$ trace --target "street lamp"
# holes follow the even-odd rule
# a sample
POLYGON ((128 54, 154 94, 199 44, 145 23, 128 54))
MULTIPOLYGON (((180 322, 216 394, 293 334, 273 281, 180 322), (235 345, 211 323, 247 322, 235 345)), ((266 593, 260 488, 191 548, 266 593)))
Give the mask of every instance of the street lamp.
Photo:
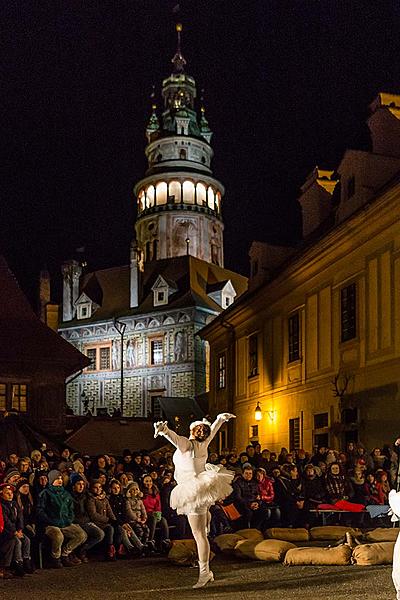
POLYGON ((124 390, 123 371, 123 349, 124 335, 126 328, 126 323, 117 320, 117 318, 114 318, 114 326, 117 331, 121 336, 120 359, 120 408, 121 418, 124 414, 124 399, 123 394, 124 390))
POLYGON ((261 421, 262 419, 262 412, 261 408, 259 404, 259 402, 257 402, 257 405, 255 411, 254 417, 256 421, 261 421))

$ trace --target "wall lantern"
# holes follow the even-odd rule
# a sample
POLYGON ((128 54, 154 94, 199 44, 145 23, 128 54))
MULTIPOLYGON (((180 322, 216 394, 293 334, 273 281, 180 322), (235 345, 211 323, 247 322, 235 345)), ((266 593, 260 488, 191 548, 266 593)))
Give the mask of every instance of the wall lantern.
POLYGON ((259 402, 257 402, 257 405, 255 411, 254 417, 256 421, 261 421, 262 417, 262 412, 261 408, 259 404, 259 402))

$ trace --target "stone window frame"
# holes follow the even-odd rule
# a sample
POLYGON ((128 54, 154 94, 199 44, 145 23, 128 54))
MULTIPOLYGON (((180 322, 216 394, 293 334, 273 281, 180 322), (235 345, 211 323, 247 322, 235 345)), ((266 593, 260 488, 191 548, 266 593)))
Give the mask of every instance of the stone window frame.
POLYGON ((107 372, 112 371, 112 341, 106 343, 102 342, 90 344, 86 345, 83 352, 87 356, 88 356, 87 352, 91 350, 96 352, 95 358, 94 365, 90 365, 85 368, 85 372, 93 373, 96 372, 107 372), (109 348, 109 368, 105 369, 100 369, 100 354, 103 348, 109 348))
POLYGON ((165 364, 164 339, 164 335, 156 335, 148 338, 148 350, 149 348, 148 357, 148 362, 149 366, 153 367, 157 367, 161 366, 165 364), (154 355, 153 344, 156 342, 161 342, 161 346, 162 358, 161 362, 154 362, 154 358, 155 354, 154 355))

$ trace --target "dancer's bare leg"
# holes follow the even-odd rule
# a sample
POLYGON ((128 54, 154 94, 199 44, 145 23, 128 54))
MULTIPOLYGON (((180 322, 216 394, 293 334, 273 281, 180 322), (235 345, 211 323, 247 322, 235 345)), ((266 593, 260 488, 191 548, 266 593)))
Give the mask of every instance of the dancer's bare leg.
POLYGON ((207 525, 209 512, 203 514, 197 515, 192 514, 188 515, 188 520, 196 543, 199 561, 199 578, 197 583, 192 587, 202 587, 214 579, 213 573, 209 569, 209 563, 210 547, 207 535, 207 525))
POLYGON ((210 511, 208 510, 206 514, 207 518, 206 531, 207 536, 209 535, 210 531, 211 519, 212 517, 210 511))

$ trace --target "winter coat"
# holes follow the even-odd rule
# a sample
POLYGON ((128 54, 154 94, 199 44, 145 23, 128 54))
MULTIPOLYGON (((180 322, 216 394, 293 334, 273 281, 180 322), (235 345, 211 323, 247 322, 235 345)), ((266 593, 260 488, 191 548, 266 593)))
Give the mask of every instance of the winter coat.
POLYGON ((109 502, 104 492, 99 495, 94 495, 90 493, 88 494, 86 506, 89 517, 91 522, 102 528, 109 524, 116 524, 116 518, 112 510, 109 502))
POLYGON ((258 482, 253 479, 249 481, 245 480, 243 477, 239 477, 233 484, 233 499, 240 511, 240 507, 245 508, 249 508, 251 503, 258 501, 259 493, 258 482))
POLYGON ((74 509, 74 523, 81 526, 90 522, 90 518, 88 514, 86 506, 87 502, 87 497, 88 495, 86 491, 81 493, 72 492, 73 505, 74 509))
POLYGON ((0 504, 2 510, 3 520, 3 530, 0 534, 0 540, 6 540, 14 538, 16 531, 23 530, 23 522, 22 511, 15 500, 8 501, 1 499, 0 504))
POLYGON ((303 480, 303 490, 306 508, 315 508, 319 504, 325 502, 326 491, 323 482, 320 477, 316 476, 313 479, 305 477, 303 480))
POLYGON ((159 493, 153 494, 155 495, 145 493, 142 500, 147 514, 151 514, 154 512, 161 512, 161 502, 160 495, 159 493))
POLYGON ((128 522, 132 523, 147 519, 147 515, 145 507, 142 500, 138 498, 131 497, 125 499, 125 511, 128 522))
POLYGON ((39 494, 37 506, 37 517, 38 525, 43 527, 50 526, 55 526, 61 528, 66 527, 72 524, 74 516, 73 500, 70 494, 64 487, 49 485, 39 494))
POLYGON ((264 477, 264 479, 260 482, 258 482, 258 487, 259 493, 261 500, 268 504, 272 504, 274 500, 275 494, 274 487, 274 483, 272 479, 268 477, 264 477))
POLYGON ((109 501, 111 509, 115 516, 116 520, 119 525, 122 525, 127 522, 125 507, 125 496, 120 493, 118 494, 109 494, 109 501))

